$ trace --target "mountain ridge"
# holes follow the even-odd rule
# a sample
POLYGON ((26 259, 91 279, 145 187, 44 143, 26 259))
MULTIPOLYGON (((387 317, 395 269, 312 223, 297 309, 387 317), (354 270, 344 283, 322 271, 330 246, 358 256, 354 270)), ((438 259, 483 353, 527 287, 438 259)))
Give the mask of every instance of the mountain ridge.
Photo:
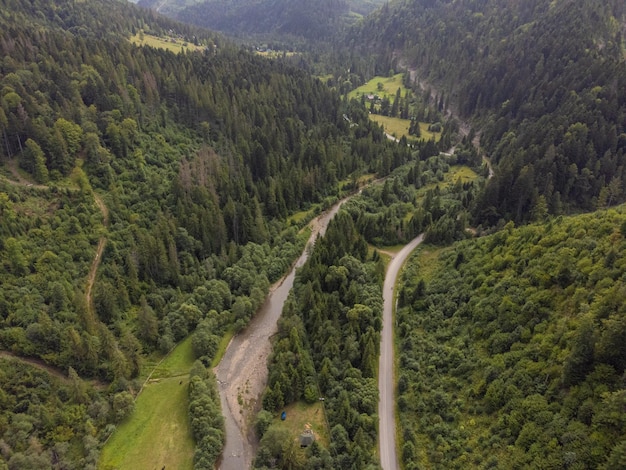
MULTIPOLYGON (((553 2, 504 2, 467 0, 458 2, 410 1, 391 3, 369 17, 349 34, 355 57, 367 49, 376 51, 381 62, 393 68, 401 57, 457 105, 462 116, 472 118, 475 128, 481 130, 481 144, 500 168, 496 176, 489 184, 475 215, 477 222, 495 224, 499 219, 525 222, 541 196, 547 203, 551 213, 586 210, 601 206, 612 178, 617 178, 621 186, 625 186, 623 164, 626 140, 624 118, 626 106, 624 79, 625 72, 623 23, 626 13, 621 2, 583 2, 578 0, 553 2), (518 185, 519 190, 515 196, 508 194, 507 188, 518 185)), ((620 192, 618 200, 623 200, 624 194, 620 192)))

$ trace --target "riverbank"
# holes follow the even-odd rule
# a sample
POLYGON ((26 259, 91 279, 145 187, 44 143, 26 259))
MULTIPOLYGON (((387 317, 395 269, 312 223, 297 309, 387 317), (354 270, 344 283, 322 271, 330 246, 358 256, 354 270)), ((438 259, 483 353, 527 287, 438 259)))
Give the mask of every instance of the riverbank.
POLYGON ((223 470, 240 470, 250 468, 254 457, 257 444, 253 428, 253 422, 260 408, 260 400, 268 378, 267 361, 272 349, 271 338, 277 331, 277 322, 281 315, 283 306, 293 285, 297 269, 306 262, 310 249, 319 236, 323 236, 330 221, 338 211, 341 206, 350 196, 338 202, 325 212, 311 221, 308 225, 311 233, 304 250, 288 274, 272 286, 265 302, 245 329, 233 337, 220 363, 214 370, 217 379, 223 414, 225 418, 226 440, 219 468, 223 470))

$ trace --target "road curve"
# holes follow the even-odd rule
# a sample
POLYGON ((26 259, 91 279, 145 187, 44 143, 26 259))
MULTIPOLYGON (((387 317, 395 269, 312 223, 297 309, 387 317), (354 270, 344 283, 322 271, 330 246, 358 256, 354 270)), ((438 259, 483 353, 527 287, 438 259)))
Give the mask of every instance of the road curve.
POLYGON ((379 450, 382 470, 395 470, 399 469, 396 447, 395 392, 394 365, 394 347, 393 324, 395 300, 394 292, 396 280, 403 265, 410 254, 423 240, 423 234, 414 239, 393 256, 387 268, 383 289, 383 324, 381 336, 381 343, 379 365, 379 450))
POLYGON ((271 287, 270 292, 265 302, 244 330, 232 339, 220 363, 214 370, 218 383, 222 412, 225 419, 226 439, 220 462, 218 466, 219 470, 242 470, 251 468, 256 446, 254 434, 251 429, 251 425, 260 407, 259 400, 268 379, 267 359, 271 351, 270 338, 277 332, 277 322, 282 312, 283 305, 293 285, 296 269, 302 266, 306 260, 311 247, 319 236, 323 236, 330 221, 348 197, 337 203, 310 223, 311 234, 304 250, 288 274, 271 287))

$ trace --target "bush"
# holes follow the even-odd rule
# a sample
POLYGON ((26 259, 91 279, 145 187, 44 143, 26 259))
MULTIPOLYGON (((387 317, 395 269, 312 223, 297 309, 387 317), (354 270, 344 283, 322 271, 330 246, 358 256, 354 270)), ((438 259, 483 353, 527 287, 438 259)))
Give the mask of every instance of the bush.
POLYGON ((273 419, 273 414, 266 410, 261 410, 257 415, 255 426, 259 439, 260 437, 261 439, 269 427, 273 419))
POLYGON ((114 418, 115 422, 120 423, 134 411, 135 402, 133 397, 130 393, 126 391, 122 391, 114 395, 112 410, 113 408, 114 418))

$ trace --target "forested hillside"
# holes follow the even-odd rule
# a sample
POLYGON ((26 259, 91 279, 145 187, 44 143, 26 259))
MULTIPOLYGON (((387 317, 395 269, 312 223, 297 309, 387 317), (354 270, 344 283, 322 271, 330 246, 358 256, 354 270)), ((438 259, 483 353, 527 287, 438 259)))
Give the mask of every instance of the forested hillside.
POLYGON ((435 257, 426 251, 408 263, 399 297, 398 323, 399 347, 398 407, 400 416, 404 468, 575 468, 624 469, 626 450, 626 393, 624 379, 626 364, 626 324, 624 274, 626 263, 626 218, 622 205, 616 210, 601 211, 588 215, 555 219, 546 224, 514 228, 512 222, 495 235, 456 244, 435 257))
MULTIPOLYGON (((272 468, 272 461, 280 468, 323 469, 347 468, 376 469, 378 462, 375 451, 377 441, 376 418, 378 400, 377 375, 383 300, 382 294, 385 266, 380 252, 370 249, 368 242, 383 246, 405 243, 424 230, 429 241, 447 243, 467 236, 465 224, 479 181, 461 179, 459 166, 452 166, 470 155, 468 149, 461 149, 458 156, 439 156, 434 143, 428 142, 412 153, 412 161, 398 168, 384 181, 366 188, 344 204, 329 226, 324 238, 317 242, 307 263, 298 271, 291 296, 285 306, 270 359, 268 384, 263 397, 263 409, 258 415, 257 428, 262 437, 254 468, 272 468), (321 395, 323 399, 331 445, 327 449, 317 444, 305 452, 294 450, 295 441, 278 426, 270 424, 274 413, 295 402, 315 403, 321 395)), ((465 171, 476 176, 466 166, 465 171)))
MULTIPOLYGON (((132 409, 132 397, 140 388, 146 357, 157 358, 201 324, 204 334, 196 353, 209 361, 225 328, 241 328, 265 298, 269 284, 280 277, 303 246, 295 225, 287 228, 286 215, 337 197, 341 181, 362 171, 383 173, 391 168, 382 161, 399 162, 393 146, 360 106, 345 107, 334 92, 302 71, 246 53, 213 34, 169 21, 121 2, 4 1, 0 10, 0 270, 0 348, 13 356, 2 360, 2 393, 0 397, 0 455, 10 468, 94 468, 100 444, 132 409), (169 51, 132 45, 128 38, 140 30, 154 34, 169 33, 206 47, 203 51, 175 55, 169 51), (52 367, 58 377, 48 382, 33 365, 52 367)), ((195 462, 207 462, 200 449, 195 462)))
POLYGON ((381 259, 368 257, 368 245, 347 213, 340 212, 328 227, 325 237, 316 244, 310 259, 299 272, 293 298, 286 304, 279 328, 280 340, 275 344, 268 386, 263 399, 264 409, 274 412, 296 400, 316 401, 320 393, 326 398, 325 406, 331 434, 331 449, 314 449, 305 463, 296 461, 297 455, 289 447, 290 436, 282 437, 271 429, 263 436, 255 468, 271 468, 272 460, 277 461, 280 468, 373 468, 376 462, 374 452, 377 434, 375 418, 378 396, 376 381, 376 368, 379 347, 382 304, 381 287, 384 269, 381 259))
POLYGON ((353 48, 351 73, 378 72, 399 67, 414 67, 418 81, 436 87, 440 98, 453 110, 470 119, 481 132, 481 146, 497 167, 496 175, 489 183, 475 213, 478 223, 494 224, 501 218, 524 222, 529 221, 535 208, 544 206, 553 214, 610 206, 624 200, 626 137, 626 43, 625 38, 626 12, 624 2, 618 0, 600 1, 573 0, 508 2, 495 0, 465 0, 454 2, 431 0, 407 0, 388 4, 366 19, 347 39, 353 48), (377 59, 364 60, 364 51, 377 52, 377 59))
POLYGON ((249 2, 213 1, 205 2, 185 8, 176 16, 181 20, 232 34, 247 35, 263 33, 273 33, 277 35, 303 36, 309 38, 328 38, 337 26, 342 16, 349 12, 348 2, 344 0, 328 0, 312 2, 299 0, 286 2, 249 2))
MULTIPOLYGON (((235 1, 209 0, 178 8, 174 7, 170 14, 179 20, 236 36, 251 38, 260 36, 278 41, 294 42, 307 48, 312 45, 319 45, 320 41, 327 41, 341 31, 346 25, 354 23, 359 16, 369 13, 382 3, 380 0, 324 0, 309 1, 301 0, 277 1, 259 1, 239 0, 235 1), (303 38, 309 41, 302 43, 303 38)), ((161 3, 151 0, 143 0, 139 3, 148 6, 155 6, 161 3)), ((166 5, 164 13, 168 14, 166 5)))

